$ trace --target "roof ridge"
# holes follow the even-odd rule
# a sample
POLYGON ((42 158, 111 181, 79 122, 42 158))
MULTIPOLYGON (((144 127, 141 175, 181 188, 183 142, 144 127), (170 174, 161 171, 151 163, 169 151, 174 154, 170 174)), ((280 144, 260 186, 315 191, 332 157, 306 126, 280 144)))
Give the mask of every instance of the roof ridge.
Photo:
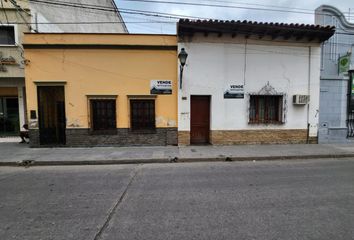
POLYGON ((178 23, 206 23, 233 24, 249 24, 256 25, 277 26, 283 26, 288 27, 288 26, 292 27, 311 28, 315 27, 317 29, 335 29, 335 27, 333 26, 328 25, 326 26, 322 26, 318 24, 314 24, 296 23, 276 22, 262 22, 246 20, 228 20, 208 19, 195 19, 181 18, 178 23))

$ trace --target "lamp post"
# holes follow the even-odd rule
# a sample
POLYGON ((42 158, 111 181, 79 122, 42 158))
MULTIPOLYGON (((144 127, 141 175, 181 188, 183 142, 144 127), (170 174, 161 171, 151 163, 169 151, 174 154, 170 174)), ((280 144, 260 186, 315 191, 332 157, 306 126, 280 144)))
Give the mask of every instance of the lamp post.
POLYGON ((178 56, 180 63, 180 89, 182 89, 182 84, 183 72, 184 66, 185 66, 188 55, 184 48, 183 47, 178 55, 178 56))

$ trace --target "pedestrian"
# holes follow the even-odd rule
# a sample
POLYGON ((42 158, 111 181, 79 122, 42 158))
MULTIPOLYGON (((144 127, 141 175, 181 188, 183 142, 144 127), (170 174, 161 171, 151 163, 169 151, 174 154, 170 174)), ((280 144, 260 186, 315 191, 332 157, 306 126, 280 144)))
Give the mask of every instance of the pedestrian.
POLYGON ((29 143, 29 139, 28 128, 28 124, 24 124, 23 127, 25 130, 26 131, 20 131, 20 135, 21 141, 20 143, 29 143), (25 140, 28 139, 27 141, 25 140))

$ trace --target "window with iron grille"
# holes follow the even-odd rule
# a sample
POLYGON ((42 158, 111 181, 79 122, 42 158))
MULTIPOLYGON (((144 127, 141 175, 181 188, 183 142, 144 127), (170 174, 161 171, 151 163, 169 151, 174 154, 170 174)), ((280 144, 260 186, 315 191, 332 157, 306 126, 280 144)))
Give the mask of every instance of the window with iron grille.
POLYGON ((277 95, 250 95, 250 104, 249 123, 258 124, 278 124, 283 123, 283 119, 282 114, 283 110, 283 96, 277 95))
POLYGON ((131 120, 131 128, 133 131, 148 130, 155 130, 155 100, 130 100, 131 120))
POLYGON ((91 129, 95 132, 103 132, 109 130, 115 130, 116 128, 116 100, 112 99, 92 99, 90 100, 91 106, 91 116, 92 114, 91 121, 92 119, 91 129))
POLYGON ((16 44, 15 35, 15 27, 13 26, 9 26, 3 25, 1 26, 0 27, 0 45, 14 45, 16 44))

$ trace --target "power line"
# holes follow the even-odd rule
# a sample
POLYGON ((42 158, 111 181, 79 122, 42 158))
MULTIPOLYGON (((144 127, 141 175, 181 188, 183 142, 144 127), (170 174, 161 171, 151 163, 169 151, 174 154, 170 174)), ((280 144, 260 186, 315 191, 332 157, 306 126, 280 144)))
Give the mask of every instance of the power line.
MULTIPOLYGON (((201 6, 212 7, 233 8, 248 9, 246 10, 273 11, 279 12, 307 14, 314 15, 314 12, 308 12, 288 10, 275 9, 263 8, 255 8, 245 7, 231 6, 212 4, 195 3, 185 2, 164 1, 154 0, 121 0, 124 1, 143 2, 148 3, 171 4, 184 5, 201 6)), ((74 7, 89 9, 104 11, 116 11, 112 8, 89 4, 80 4, 63 1, 31 0, 29 1, 33 2, 44 3, 55 5, 58 5, 74 7)), ((209 18, 192 16, 174 14, 170 14, 159 12, 130 9, 120 8, 120 13, 137 14, 132 12, 135 12, 153 14, 159 14, 163 16, 150 15, 150 16, 161 17, 176 17, 180 18, 182 17, 196 19, 207 19, 209 18)), ((316 15, 331 16, 335 15, 323 13, 320 13, 316 15)))
MULTIPOLYGON (((201 19, 207 19, 205 18, 197 17, 193 16, 177 14, 169 14, 161 12, 147 11, 142 10, 130 9, 120 8, 120 12, 122 13, 131 14, 143 15, 145 16, 158 17, 174 19, 187 18, 196 19, 200 18, 201 19)), ((68 2, 60 1, 56 1, 36 0, 30 0, 33 2, 52 5, 67 7, 73 7, 83 9, 88 9, 100 11, 112 12, 116 11, 112 8, 104 7, 94 7, 98 5, 94 5, 78 4, 68 2)))
POLYGON ((84 24, 107 24, 122 23, 141 24, 159 24, 164 23, 168 24, 168 23, 172 24, 176 24, 176 22, 168 21, 134 21, 131 22, 127 21, 96 21, 98 22, 92 21, 94 22, 32 22, 28 23, 20 22, 9 22, 9 24, 15 24, 22 25, 31 24, 50 25, 56 25, 56 24, 60 25, 64 25, 69 24, 67 25, 75 24, 79 24, 77 25, 84 24))
MULTIPOLYGON (((135 14, 154 17, 160 17, 174 19, 186 18, 197 19, 206 19, 200 17, 175 14, 169 14, 160 12, 129 9, 121 8, 120 12, 128 14, 135 14)), ((98 5, 86 4, 79 4, 62 1, 51 1, 51 2, 44 0, 30 0, 33 2, 55 5, 63 6, 76 7, 80 8, 97 10, 104 11, 116 11, 112 8, 104 7, 99 7, 98 5)), ((138 0, 141 1, 147 1, 151 2, 151 0, 138 0)), ((128 1, 138 1, 136 0, 125 0, 128 1)), ((158 1, 161 2, 163 1, 158 1)), ((329 15, 332 16, 334 15, 329 15)))
MULTIPOLYGON (((287 8, 283 10, 281 9, 264 8, 256 7, 251 7, 235 6, 229 5, 209 4, 202 3, 184 2, 169 1, 153 0, 121 0, 123 1, 136 2, 145 3, 166 4, 180 5, 189 6, 193 6, 212 7, 223 8, 244 9, 249 10, 264 11, 281 12, 288 13, 292 13, 307 14, 312 15, 315 13, 311 12, 307 12, 294 10, 286 10, 292 8, 287 8)), ((334 15, 322 13, 324 14, 317 14, 320 15, 328 15, 332 16, 334 15)))
MULTIPOLYGON (((29 24, 28 23, 24 16, 22 15, 22 11, 26 12, 17 4, 16 0, 9 0, 11 3, 15 8, 18 13, 22 19, 27 25, 30 30, 32 30, 32 26, 29 24)), ((30 13, 29 16, 31 16, 30 13)))
MULTIPOLYGON (((297 10, 308 11, 312 13, 313 13, 314 10, 313 9, 305 8, 300 8, 283 6, 276 5, 264 4, 250 3, 244 2, 221 0, 202 0, 200 1, 207 2, 215 2, 226 3, 240 5, 258 6, 260 6, 270 8, 290 9, 297 10)), ((341 13, 347 14, 345 13, 351 13, 345 11, 341 13)), ((126 0, 121 0, 124 1, 126 0)), ((198 1, 200 0, 196 0, 198 1)))
POLYGON ((3 0, 1 0, 1 6, 6 19, 7 24, 9 24, 8 17, 5 9, 3 4, 3 0))
MULTIPOLYGON (((114 12, 116 11, 114 8, 104 7, 96 5, 90 4, 82 4, 73 3, 62 1, 51 1, 51 2, 44 0, 31 0, 32 2, 36 2, 46 4, 61 6, 75 7, 80 8, 97 10, 114 12)), ((158 12, 150 11, 139 10, 129 9, 122 9, 121 11, 122 13, 142 15, 152 17, 160 17, 174 19, 178 19, 188 17, 186 18, 199 19, 204 19, 199 17, 174 14, 170 14, 158 12)), ((93 22, 64 22, 62 23, 55 23, 58 24, 96 24, 93 22)), ((354 33, 351 33, 337 32, 337 34, 346 35, 354 35, 354 33)), ((161 2, 163 1, 142 0, 138 0, 141 2, 161 2)), ((121 23, 119 22, 97 22, 97 24, 102 23, 121 23)), ((159 22, 155 21, 154 23, 172 23, 170 22, 163 21, 159 22)), ((138 1, 136 0, 125 0, 128 1, 138 1)), ((47 23, 41 23, 44 24, 49 24, 47 23)), ((138 24, 138 22, 135 23, 138 24)), ((167 2, 162 2, 165 3, 167 2)))
MULTIPOLYGON (((177 22, 175 21, 160 21, 149 20, 145 21, 102 21, 74 22, 8 22, 8 24, 12 24, 25 25, 30 24, 49 25, 69 25, 76 24, 80 25, 81 24, 85 25, 90 24, 111 24, 120 23, 139 24, 177 24, 177 22)), ((334 33, 336 34, 343 35, 353 35, 354 37, 354 33, 344 32, 338 32, 338 31, 334 33)), ((236 31, 240 33, 241 34, 245 34, 252 33, 257 34, 257 32, 245 31, 236 31)))
POLYGON ((112 3, 114 8, 116 11, 118 18, 122 21, 123 21, 123 24, 122 25, 126 32, 129 32, 127 27, 123 20, 122 16, 121 15, 117 6, 115 2, 115 0, 111 0, 111 4, 112 3))
MULTIPOLYGON (((280 6, 276 5, 272 5, 262 4, 252 3, 240 2, 234 1, 216 0, 203 0, 201 1, 210 2, 217 2, 224 3, 237 4, 241 5, 258 6, 269 7, 278 8, 289 9, 289 7, 280 6)), ((297 8, 292 8, 290 9, 298 10, 309 11, 313 11, 313 9, 297 8)), ((123 1, 125 0, 121 0, 123 1)))

